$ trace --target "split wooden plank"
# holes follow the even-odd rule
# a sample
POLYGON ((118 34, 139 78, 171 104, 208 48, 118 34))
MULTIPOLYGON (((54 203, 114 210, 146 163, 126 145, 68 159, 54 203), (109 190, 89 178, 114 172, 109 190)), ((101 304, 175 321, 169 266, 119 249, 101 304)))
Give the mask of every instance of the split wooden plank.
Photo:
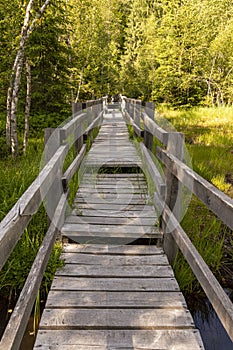
POLYGON ((99 210, 91 209, 85 209, 77 208, 72 211, 71 215, 76 215, 76 217, 79 215, 83 217, 94 217, 115 218, 126 218, 130 219, 143 218, 154 218, 154 221, 156 216, 154 210, 150 210, 150 211, 143 208, 140 210, 136 210, 136 208, 133 210, 115 210, 105 210, 102 208, 99 210))
POLYGON ((130 292, 137 291, 179 291, 179 287, 177 282, 174 277, 149 278, 135 277, 126 277, 128 278, 118 277, 113 278, 109 277, 107 278, 100 277, 96 278, 86 277, 79 277, 55 276, 55 277, 52 283, 51 290, 70 291, 126 291, 130 292))
POLYGON ((49 294, 46 305, 47 308, 115 308, 121 305, 121 308, 161 308, 165 309, 169 308, 186 308, 186 302, 181 292, 130 292, 126 291, 114 292, 98 291, 93 292, 87 291, 51 291, 49 294))
POLYGON ((152 310, 144 309, 100 309, 96 309, 80 309, 76 310, 72 309, 45 309, 42 316, 40 324, 40 329, 88 329, 148 329, 165 329, 169 328, 177 329, 194 328, 193 319, 187 310, 181 309, 150 309, 152 310))
POLYGON ((170 350, 168 349, 177 350, 203 350, 204 348, 198 331, 193 329, 175 330, 116 330, 68 330, 61 329, 57 330, 42 330, 38 332, 38 337, 34 349, 47 350, 50 348, 54 350, 60 350, 61 348, 64 350, 105 350, 109 349, 120 350, 124 349, 145 350, 170 350))
POLYGON ((143 194, 141 193, 147 194, 147 190, 144 186, 144 188, 137 187, 132 185, 130 186, 128 183, 128 187, 118 187, 114 186, 106 188, 94 186, 88 188, 83 187, 79 188, 79 193, 84 194, 84 195, 87 193, 95 193, 101 195, 105 193, 120 194, 143 194))
POLYGON ((74 236, 101 237, 132 237, 138 238, 146 234, 150 235, 161 235, 159 230, 156 226, 146 225, 141 226, 123 225, 110 225, 104 224, 100 225, 78 224, 65 223, 63 227, 61 233, 74 236))
POLYGON ((57 275, 61 276, 80 277, 107 277, 114 278, 119 277, 123 278, 138 277, 144 277, 142 278, 152 277, 156 278, 173 277, 174 275, 172 270, 170 266, 156 265, 151 266, 145 265, 146 266, 130 265, 132 266, 126 265, 116 265, 113 270, 113 265, 87 265, 69 264, 65 264, 65 266, 59 271, 57 275))
POLYGON ((75 224, 95 224, 100 225, 104 224, 113 225, 128 225, 139 226, 137 225, 146 226, 152 226, 157 224, 158 220, 157 216, 147 218, 143 216, 141 217, 133 217, 129 218, 125 217, 115 218, 107 217, 99 216, 101 217, 95 216, 91 217, 83 216, 76 216, 72 215, 74 216, 68 216, 66 219, 66 223, 75 224))
POLYGON ((65 261, 66 264, 92 265, 100 265, 107 266, 112 264, 116 267, 117 266, 126 266, 130 265, 139 266, 149 266, 153 267, 157 265, 168 265, 168 260, 165 254, 155 255, 148 255, 138 256, 132 255, 128 256, 120 255, 103 255, 99 254, 97 255, 89 253, 84 254, 80 253, 75 253, 67 252, 61 254, 61 259, 65 261))
MULTIPOLYGON (((146 212, 148 207, 151 208, 151 206, 144 203, 144 201, 141 202, 142 204, 139 202, 132 203, 132 202, 128 203, 125 201, 119 202, 121 201, 113 202, 106 202, 102 200, 98 202, 93 202, 92 200, 92 203, 84 201, 83 199, 79 200, 75 200, 74 206, 78 211, 81 210, 81 216, 82 214, 82 209, 92 209, 97 211, 97 210, 101 211, 102 210, 107 210, 111 211, 124 212, 124 210, 132 211, 136 210, 137 211, 141 210, 146 212)), ((80 214, 79 211, 78 214, 80 214)))
POLYGON ((164 254, 164 253, 163 249, 154 245, 122 245, 114 246, 116 245, 110 246, 112 245, 94 245, 86 244, 88 245, 74 244, 65 244, 63 247, 63 253, 81 253, 83 254, 88 253, 86 254, 92 253, 93 255, 102 254, 106 254, 110 256, 113 255, 128 255, 126 256, 136 255, 140 256, 141 255, 160 255, 164 254))

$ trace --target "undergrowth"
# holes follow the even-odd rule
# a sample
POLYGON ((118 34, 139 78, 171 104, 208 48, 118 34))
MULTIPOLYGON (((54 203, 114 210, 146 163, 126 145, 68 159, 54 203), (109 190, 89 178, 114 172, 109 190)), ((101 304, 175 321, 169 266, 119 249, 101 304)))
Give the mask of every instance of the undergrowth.
MULTIPOLYGON (((160 106, 159 111, 164 119, 173 125, 176 130, 185 133, 186 146, 191 157, 194 171, 210 182, 233 199, 233 171, 232 167, 233 157, 233 108, 229 107, 213 108, 194 108, 187 110, 173 110, 160 106)), ((187 212, 181 224, 187 234, 212 271, 220 281, 224 284, 226 279, 229 281, 233 276, 233 249, 232 232, 220 222, 213 213, 208 210, 194 195, 187 212)), ((201 291, 200 287, 185 259, 180 253, 174 264, 175 273, 182 291, 189 293, 194 292, 196 293, 201 291)))

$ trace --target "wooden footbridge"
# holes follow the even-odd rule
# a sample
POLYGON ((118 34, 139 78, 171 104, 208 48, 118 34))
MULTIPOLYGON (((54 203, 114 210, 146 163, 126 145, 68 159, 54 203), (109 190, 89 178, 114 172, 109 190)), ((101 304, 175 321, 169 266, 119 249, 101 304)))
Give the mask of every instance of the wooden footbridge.
POLYGON ((19 349, 22 338, 53 246, 56 239, 62 239, 64 266, 56 272, 41 319, 34 349, 60 349, 71 350, 108 349, 187 350, 204 349, 202 341, 176 280, 171 266, 178 248, 183 253, 231 338, 233 339, 233 305, 179 224, 182 214, 182 185, 197 196, 227 225, 233 230, 233 201, 193 171, 184 161, 184 139, 182 134, 166 131, 154 122, 154 106, 148 103, 144 107, 140 101, 123 98, 120 104, 107 105, 106 98, 87 102, 80 112, 74 104, 73 116, 63 127, 56 129, 47 141, 45 158, 46 163, 37 178, 0 224, 0 268, 4 264, 30 220, 43 201, 51 223, 0 343, 0 350, 19 349), (79 186, 70 207, 68 203, 69 183, 77 173, 79 186), (78 155, 64 171, 63 163, 73 144, 78 155), (137 135, 137 143, 129 138, 129 132, 137 135), (161 143, 154 151, 154 137, 161 143))

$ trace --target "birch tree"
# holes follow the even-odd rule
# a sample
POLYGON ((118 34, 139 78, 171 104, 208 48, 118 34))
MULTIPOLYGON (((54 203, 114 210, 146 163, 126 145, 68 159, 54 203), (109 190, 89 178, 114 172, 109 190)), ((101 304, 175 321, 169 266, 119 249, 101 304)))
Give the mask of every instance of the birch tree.
POLYGON ((29 0, 26 10, 23 25, 21 29, 20 42, 18 51, 12 68, 10 84, 9 85, 7 97, 7 109, 6 132, 6 138, 7 144, 11 146, 11 150, 13 157, 18 157, 18 147, 17 122, 17 118, 18 96, 20 87, 22 72, 24 61, 24 56, 26 45, 31 34, 35 28, 37 21, 40 19, 51 0, 46 0, 40 8, 32 19, 32 13, 33 7, 35 0, 29 0))
POLYGON ((30 114, 31 98, 31 68, 30 61, 31 60, 27 59, 25 64, 26 66, 26 74, 27 88, 26 97, 25 116, 25 128, 24 133, 23 148, 23 152, 25 156, 26 154, 27 146, 28 142, 29 130, 29 118, 30 114))

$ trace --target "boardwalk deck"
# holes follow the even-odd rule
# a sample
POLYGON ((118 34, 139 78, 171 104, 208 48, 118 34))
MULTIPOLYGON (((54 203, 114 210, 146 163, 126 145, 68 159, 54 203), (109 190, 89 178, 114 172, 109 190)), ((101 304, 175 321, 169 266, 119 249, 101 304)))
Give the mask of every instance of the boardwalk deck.
POLYGON ((72 213, 66 219, 61 233, 76 242, 64 245, 62 256, 66 264, 56 273, 41 321, 34 349, 96 350, 103 349, 136 349, 161 350, 204 349, 199 333, 196 328, 163 249, 155 245, 141 245, 129 244, 142 237, 161 238, 155 211, 151 204, 144 175, 139 170, 141 161, 133 144, 129 141, 127 128, 120 112, 113 110, 105 116, 103 125, 84 163, 84 175, 75 199, 72 213), (115 173, 115 168, 134 167, 135 173, 115 173))

